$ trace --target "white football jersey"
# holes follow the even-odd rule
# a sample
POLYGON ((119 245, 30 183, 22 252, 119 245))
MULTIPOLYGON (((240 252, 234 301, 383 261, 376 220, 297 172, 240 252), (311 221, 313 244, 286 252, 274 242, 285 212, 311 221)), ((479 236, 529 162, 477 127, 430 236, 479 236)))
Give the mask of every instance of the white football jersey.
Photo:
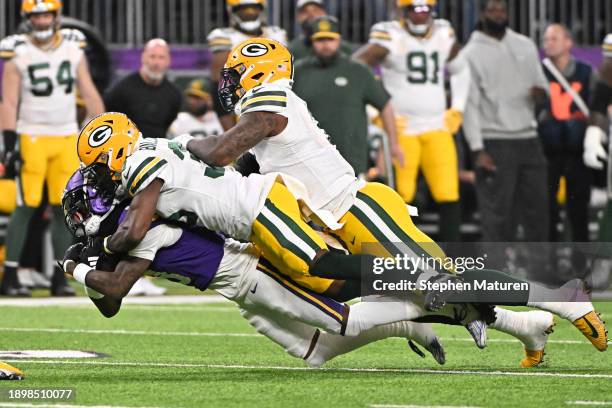
POLYGON ((214 111, 210 111, 203 115, 204 116, 197 117, 187 112, 180 112, 175 120, 170 127, 168 137, 171 138, 184 134, 189 134, 197 138, 204 138, 210 136, 217 136, 223 134, 223 129, 217 115, 214 111))
POLYGON ((454 31, 449 22, 441 19, 436 19, 429 33, 424 37, 416 37, 409 33, 399 21, 391 21, 378 23, 371 27, 369 43, 376 44, 386 48, 389 52, 381 67, 383 84, 392 97, 391 102, 395 113, 405 118, 407 122, 407 134, 414 135, 444 128, 444 114, 447 105, 444 84, 445 67, 451 50, 456 40, 454 31))
MULTIPOLYGON (((311 210, 316 213, 322 210, 332 213, 336 222, 347 212, 353 204, 356 192, 362 185, 356 177, 353 169, 330 142, 328 136, 309 112, 306 102, 300 98, 287 86, 283 86, 283 81, 277 81, 272 84, 266 84, 249 90, 241 99, 236 107, 236 114, 240 115, 250 112, 262 111, 275 113, 286 117, 288 121, 286 128, 279 134, 260 141, 252 150, 256 157, 262 174, 277 172, 288 175, 300 181, 307 190, 306 202, 311 210)), ((285 183, 298 198, 302 198, 292 185, 285 183)))
POLYGON ((62 136, 76 134, 78 130, 76 106, 76 88, 77 68, 84 55, 85 37, 80 31, 71 29, 61 29, 58 35, 57 44, 46 51, 34 45, 28 35, 12 35, 0 41, 0 57, 14 62, 18 69, 21 78, 20 101, 17 118, 16 132, 29 135, 62 136))
POLYGON ((248 177, 244 177, 233 169, 212 167, 192 157, 189 152, 181 149, 178 143, 162 139, 142 139, 137 149, 126 161, 122 173, 122 184, 123 192, 131 197, 139 193, 158 177, 164 181, 157 204, 156 213, 163 218, 189 225, 203 227, 240 240, 249 240, 253 222, 263 207, 266 198, 276 178, 274 174, 265 176, 254 174, 248 177))
MULTIPOLYGON (((255 35, 249 35, 229 26, 225 28, 218 28, 211 31, 208 36, 207 39, 211 52, 226 51, 231 51, 236 46, 247 39, 259 37, 255 35)), ((287 44, 287 35, 285 30, 276 26, 263 26, 263 34, 260 36, 270 39, 275 40, 285 45, 287 44)))

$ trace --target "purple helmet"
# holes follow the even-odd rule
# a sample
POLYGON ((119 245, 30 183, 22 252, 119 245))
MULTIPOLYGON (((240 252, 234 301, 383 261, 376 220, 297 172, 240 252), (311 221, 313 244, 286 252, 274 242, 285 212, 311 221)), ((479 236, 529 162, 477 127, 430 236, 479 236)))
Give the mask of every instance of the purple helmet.
POLYGON ((79 169, 73 173, 67 184, 62 197, 62 205, 65 217, 64 220, 67 227, 74 237, 79 238, 97 232, 88 228, 88 224, 93 218, 97 218, 98 225, 101 217, 103 217, 112 209, 114 197, 112 193, 105 193, 96 187, 79 169))

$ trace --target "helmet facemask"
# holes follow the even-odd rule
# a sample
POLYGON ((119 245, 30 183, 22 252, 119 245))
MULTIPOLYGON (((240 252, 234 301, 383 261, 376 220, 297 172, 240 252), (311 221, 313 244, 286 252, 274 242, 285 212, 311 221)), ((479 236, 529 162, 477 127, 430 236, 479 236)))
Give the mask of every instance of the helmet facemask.
POLYGON ((255 35, 260 33, 263 25, 264 25, 264 9, 262 5, 258 4, 250 4, 246 5, 241 5, 233 7, 231 11, 230 19, 233 26, 246 33, 255 35), (249 19, 240 17, 240 13, 247 10, 247 15, 255 18, 249 19))
POLYGON ((60 27, 60 16, 58 12, 54 11, 47 11, 49 12, 34 13, 30 13, 23 16, 26 18, 26 25, 31 36, 35 39, 40 42, 45 43, 51 40, 60 27), (32 15, 45 14, 48 13, 54 15, 52 22, 48 28, 42 29, 37 29, 33 23, 32 23, 31 19, 32 15))
POLYGON ((430 28, 434 18, 434 11, 432 7, 428 5, 413 5, 411 6, 403 7, 401 10, 403 20, 404 20, 407 26, 409 31, 415 35, 422 36, 426 34, 430 28), (412 21, 409 14, 420 14, 423 13, 428 13, 427 21, 418 24, 412 21))
POLYGON ((66 226, 73 236, 78 239, 95 236, 99 232, 100 225, 109 212, 113 209, 114 195, 104 191, 96 186, 96 184, 87 175, 83 168, 82 170, 77 170, 69 180, 62 198, 62 206, 64 214, 64 221, 66 226))
POLYGON ((233 112, 236 105, 242 96, 246 93, 240 83, 242 75, 246 72, 246 68, 243 63, 237 66, 230 68, 223 68, 221 71, 221 75, 218 87, 219 98, 222 106, 227 112, 233 112))

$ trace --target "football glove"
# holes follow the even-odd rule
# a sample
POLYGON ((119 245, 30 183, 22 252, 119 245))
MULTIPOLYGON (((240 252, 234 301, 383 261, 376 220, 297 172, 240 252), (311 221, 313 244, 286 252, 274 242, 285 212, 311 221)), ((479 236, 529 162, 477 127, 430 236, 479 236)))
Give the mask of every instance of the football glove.
POLYGON ((597 126, 589 126, 586 131, 584 142, 584 146, 583 161, 586 166, 597 170, 603 169, 604 163, 607 157, 607 154, 603 146, 606 140, 605 132, 597 126))
POLYGON ((456 134, 459 130, 462 124, 463 119, 463 115, 460 111, 453 109, 448 109, 445 113, 444 121, 445 123, 445 128, 452 134, 456 134))
POLYGON ((114 254, 109 254, 104 251, 104 238, 100 237, 97 237, 89 241, 88 245, 83 249, 80 262, 90 265, 94 269, 113 272, 120 259, 120 255, 114 254))
POLYGON ((18 134, 13 130, 3 130, 4 150, 4 154, 2 163, 4 166, 4 178, 12 179, 17 176, 21 159, 17 144, 18 134))
POLYGON ((77 243, 70 246, 66 251, 63 258, 61 266, 63 271, 67 274, 67 267, 71 262, 75 264, 79 263, 81 258, 81 254, 85 246, 81 243, 77 243))

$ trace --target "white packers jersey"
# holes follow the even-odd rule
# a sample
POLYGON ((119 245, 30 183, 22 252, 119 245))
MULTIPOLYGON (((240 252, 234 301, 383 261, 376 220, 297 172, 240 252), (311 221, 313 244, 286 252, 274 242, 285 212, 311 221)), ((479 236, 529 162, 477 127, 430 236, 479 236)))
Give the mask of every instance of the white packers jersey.
MULTIPOLYGON (((249 35, 230 27, 218 28, 211 31, 208 36, 207 39, 211 52, 226 51, 230 51, 241 42, 259 36, 253 35, 249 35)), ((287 44, 287 34, 282 28, 275 26, 263 26, 263 34, 260 36, 270 39, 275 40, 285 45, 287 44)))
POLYGON ((189 225, 203 227, 240 240, 249 240, 253 222, 263 207, 266 198, 277 176, 275 175, 264 176, 256 174, 246 177, 232 169, 212 167, 194 158, 186 151, 181 149, 178 143, 162 139, 145 139, 140 142, 137 150, 126 160, 122 174, 122 186, 124 193, 132 197, 148 186, 156 177, 165 181, 157 203, 156 214, 168 220, 179 222, 189 225))
MULTIPOLYGON (((256 157, 262 174, 277 172, 288 175, 300 181, 307 190, 306 202, 312 211, 317 213, 321 210, 331 212, 337 222, 352 205, 357 191, 361 186, 351 166, 330 142, 328 136, 311 115, 305 102, 288 87, 280 85, 283 81, 278 81, 272 84, 266 84, 252 89, 243 96, 237 105, 235 113, 239 116, 246 113, 260 111, 276 113, 286 117, 288 121, 286 128, 279 134, 260 141, 252 150, 256 157)), ((294 194, 300 198, 301 194, 294 190, 291 185, 285 183, 294 194)))
POLYGON ((210 136, 217 136, 223 134, 223 129, 217 115, 214 111, 210 111, 203 115, 204 116, 197 117, 187 112, 180 112, 175 120, 171 125, 168 132, 169 133, 168 137, 173 138, 183 134, 189 134, 197 138, 204 138, 210 136))
POLYGON ((436 18, 429 34, 422 38, 411 35, 398 20, 378 23, 371 27, 369 43, 376 44, 388 49, 389 53, 381 66, 383 84, 392 97, 391 102, 395 113, 402 116, 407 120, 407 134, 413 135, 444 128, 444 113, 446 109, 446 96, 444 86, 444 79, 445 67, 451 50, 456 40, 454 31, 448 21, 436 18))
POLYGON ((0 41, 0 57, 14 62, 18 69, 21 79, 20 99, 17 118, 16 132, 30 135, 61 136, 76 134, 78 130, 76 106, 76 87, 77 67, 84 55, 85 37, 80 31, 71 29, 63 29, 59 32, 56 46, 48 50, 44 50, 34 45, 28 35, 12 35, 0 41))

